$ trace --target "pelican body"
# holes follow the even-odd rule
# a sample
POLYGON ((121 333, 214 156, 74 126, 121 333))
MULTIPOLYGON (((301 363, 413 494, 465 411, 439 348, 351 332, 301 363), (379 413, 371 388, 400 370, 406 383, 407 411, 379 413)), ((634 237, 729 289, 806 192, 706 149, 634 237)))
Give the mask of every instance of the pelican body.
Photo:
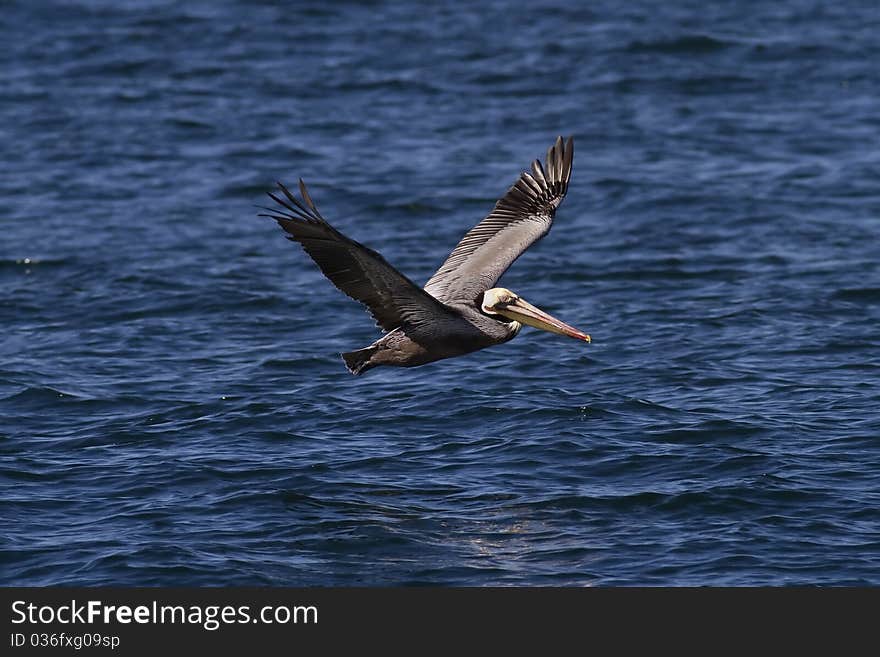
POLYGON ((300 200, 279 182, 280 194, 268 193, 281 208, 268 208, 267 216, 278 222, 290 239, 299 243, 334 285, 353 299, 363 303, 386 334, 368 347, 341 354, 351 374, 360 374, 378 365, 411 367, 465 354, 513 339, 524 324, 589 342, 590 336, 536 308, 506 288, 494 287, 500 277, 525 250, 549 231, 556 210, 566 194, 572 170, 573 140, 559 137, 547 152, 546 169, 538 159, 532 163, 531 172, 524 172, 486 217, 465 236, 422 289, 389 264, 380 254, 343 235, 329 224, 318 211, 303 181, 299 180, 300 200))

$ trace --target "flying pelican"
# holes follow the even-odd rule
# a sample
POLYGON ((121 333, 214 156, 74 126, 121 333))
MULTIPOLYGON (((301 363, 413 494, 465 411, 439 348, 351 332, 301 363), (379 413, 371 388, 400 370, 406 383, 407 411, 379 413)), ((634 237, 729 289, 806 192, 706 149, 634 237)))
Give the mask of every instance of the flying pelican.
POLYGON ((300 200, 278 181, 281 194, 267 193, 281 208, 264 208, 270 213, 259 215, 273 218, 288 234, 288 239, 298 242, 333 284, 350 297, 364 304, 386 334, 368 347, 341 354, 351 374, 359 374, 379 365, 412 367, 460 355, 509 341, 519 333, 523 324, 590 342, 590 336, 547 314, 504 287, 493 287, 501 276, 526 249, 549 231, 556 211, 567 191, 572 169, 573 141, 560 138, 548 150, 545 168, 535 159, 530 172, 523 172, 486 218, 469 231, 422 289, 388 263, 379 253, 343 235, 329 224, 318 211, 303 182, 299 179, 300 200))

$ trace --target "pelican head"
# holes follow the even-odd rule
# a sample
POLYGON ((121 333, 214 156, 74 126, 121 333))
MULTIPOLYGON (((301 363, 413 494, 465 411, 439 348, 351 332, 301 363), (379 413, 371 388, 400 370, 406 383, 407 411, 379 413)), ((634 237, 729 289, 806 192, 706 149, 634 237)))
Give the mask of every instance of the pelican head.
POLYGON ((530 304, 508 289, 504 288, 492 288, 484 293, 481 307, 484 313, 490 315, 500 316, 550 332, 569 336, 589 343, 591 340, 590 336, 559 320, 530 304))

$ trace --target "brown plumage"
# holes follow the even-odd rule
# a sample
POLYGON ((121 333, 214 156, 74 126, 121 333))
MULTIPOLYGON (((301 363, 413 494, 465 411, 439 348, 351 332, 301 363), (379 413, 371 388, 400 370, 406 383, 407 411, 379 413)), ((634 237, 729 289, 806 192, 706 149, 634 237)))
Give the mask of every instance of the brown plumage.
POLYGON ((280 194, 268 194, 282 208, 267 208, 269 217, 277 221, 293 241, 299 242, 335 286, 352 298, 363 303, 386 335, 368 347, 342 355, 351 373, 358 374, 378 365, 415 366, 462 354, 511 340, 524 323, 587 341, 590 337, 538 310, 507 289, 492 287, 520 254, 549 231, 556 211, 567 191, 572 169, 573 142, 560 139, 548 151, 545 167, 535 159, 530 173, 525 171, 485 218, 466 234, 423 290, 389 264, 380 254, 340 233, 321 216, 301 179, 299 183, 300 200, 279 182, 280 194))

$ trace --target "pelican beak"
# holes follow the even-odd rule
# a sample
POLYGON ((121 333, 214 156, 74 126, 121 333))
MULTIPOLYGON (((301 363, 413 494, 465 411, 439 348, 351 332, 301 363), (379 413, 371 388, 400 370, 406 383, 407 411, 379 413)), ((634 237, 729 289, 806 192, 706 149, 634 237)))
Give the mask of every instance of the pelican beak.
POLYGON ((550 332, 564 335, 587 342, 591 342, 590 336, 559 320, 518 297, 515 301, 503 306, 496 306, 493 311, 508 318, 536 328, 550 332))

